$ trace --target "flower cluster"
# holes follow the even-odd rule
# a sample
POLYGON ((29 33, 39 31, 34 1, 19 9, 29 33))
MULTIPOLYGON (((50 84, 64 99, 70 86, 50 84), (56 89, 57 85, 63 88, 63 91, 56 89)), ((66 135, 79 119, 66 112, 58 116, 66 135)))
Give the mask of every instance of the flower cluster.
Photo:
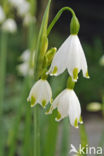
MULTIPOLYGON (((31 53, 29 49, 26 49, 22 54, 20 57, 20 61, 24 62, 23 63, 19 64, 17 67, 18 72, 20 75, 25 77, 25 76, 29 74, 31 76, 33 76, 33 66, 34 68, 33 63, 34 62, 30 63, 31 55, 31 53)), ((34 56, 31 58, 34 59, 34 56)), ((33 54, 35 53, 34 51, 33 54)))
POLYGON ((15 33, 17 29, 17 25, 14 19, 10 18, 6 18, 5 12, 2 6, 0 6, 0 24, 2 24, 2 26, 1 27, 4 32, 13 33, 15 33))
MULTIPOLYGON (((81 116, 81 108, 80 103, 76 94, 73 89, 74 89, 74 85, 76 81, 77 83, 79 71, 80 72, 82 70, 83 75, 85 78, 89 78, 88 71, 87 63, 85 55, 79 39, 78 37, 79 27, 79 23, 77 18, 74 13, 71 21, 70 30, 70 35, 65 41, 54 55, 52 60, 50 64, 50 68, 48 65, 47 71, 45 73, 45 77, 42 76, 41 79, 36 82, 33 86, 30 92, 28 99, 31 103, 31 105, 32 107, 36 105, 38 103, 44 107, 50 102, 50 103, 53 102, 52 103, 49 110, 45 113, 47 114, 51 114, 53 110, 57 108, 57 116, 54 120, 59 121, 68 116, 70 121, 71 125, 77 128, 79 123, 83 123, 81 116), (69 74, 69 77, 67 82, 67 86, 52 102, 52 94, 51 87, 46 79, 47 79, 48 75, 53 76, 57 76, 63 73, 67 68, 67 70, 69 74)), ((47 61, 47 57, 45 57, 46 59, 46 63, 47 61)))

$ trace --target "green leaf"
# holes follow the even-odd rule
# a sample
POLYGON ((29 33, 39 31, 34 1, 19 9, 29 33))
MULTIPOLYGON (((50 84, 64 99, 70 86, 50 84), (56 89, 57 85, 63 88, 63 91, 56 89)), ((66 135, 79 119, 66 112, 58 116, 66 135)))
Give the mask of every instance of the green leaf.
POLYGON ((64 156, 68 156, 69 150, 69 139, 70 133, 69 120, 67 117, 66 119, 64 119, 62 127, 62 133, 61 146, 61 154, 59 155, 64 156))
MULTIPOLYGON (((88 145, 87 133, 86 132, 84 124, 83 124, 79 126, 80 128, 80 137, 81 143, 81 147, 84 147, 85 148, 84 151, 86 152, 86 145, 88 145)), ((81 156, 86 156, 86 154, 81 154, 81 156)))
POLYGON ((46 53, 48 46, 47 31, 48 22, 49 12, 51 0, 49 0, 47 7, 44 14, 40 30, 38 38, 37 46, 36 50, 35 63, 35 78, 36 76, 38 80, 39 75, 40 76, 42 69, 43 62, 45 53, 46 53))

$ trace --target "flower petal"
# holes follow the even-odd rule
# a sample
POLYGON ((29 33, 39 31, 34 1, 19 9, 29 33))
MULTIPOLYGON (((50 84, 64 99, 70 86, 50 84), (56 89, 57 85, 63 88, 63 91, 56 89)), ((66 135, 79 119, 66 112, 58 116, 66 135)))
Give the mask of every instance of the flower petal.
POLYGON ((62 45, 57 52, 54 57, 50 68, 48 72, 46 73, 49 73, 51 75, 56 75, 56 76, 64 72, 66 68, 67 57, 68 55, 68 50, 70 39, 70 37, 68 37, 62 45), (54 72, 55 68, 57 69, 56 72, 54 72))
POLYGON ((70 100, 69 113, 69 117, 71 125, 76 126, 77 129, 77 127, 76 124, 77 126, 76 121, 78 124, 81 114, 81 109, 79 101, 74 91, 72 90, 70 94, 70 100))

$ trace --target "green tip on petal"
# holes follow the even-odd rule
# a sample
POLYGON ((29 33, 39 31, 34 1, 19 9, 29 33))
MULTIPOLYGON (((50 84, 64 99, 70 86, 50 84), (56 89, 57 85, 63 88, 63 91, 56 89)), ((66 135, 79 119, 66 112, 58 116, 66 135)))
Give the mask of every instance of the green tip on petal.
POLYGON ((34 106, 36 102, 36 98, 33 96, 31 96, 31 107, 33 107, 34 106))
POLYGON ((61 115, 59 111, 56 118, 56 121, 59 121, 61 119, 61 115))
POLYGON ((52 73, 53 75, 57 73, 58 69, 57 66, 55 66, 52 73))
POLYGON ((85 75, 87 77, 85 78, 90 78, 90 77, 88 73, 88 70, 85 75))
POLYGON ((52 105, 53 102, 53 98, 51 98, 50 102, 52 105))
POLYGON ((73 79, 76 80, 77 80, 78 76, 78 68, 74 68, 73 73, 73 79))
POLYGON ((76 117, 74 124, 75 128, 78 128, 78 119, 76 117))
POLYGON ((80 124, 83 124, 83 121, 81 115, 79 119, 80 124))
POLYGON ((42 106, 45 107, 46 105, 46 100, 44 98, 42 101, 42 106))
POLYGON ((52 114, 51 108, 49 108, 45 113, 46 115, 51 114, 52 114))

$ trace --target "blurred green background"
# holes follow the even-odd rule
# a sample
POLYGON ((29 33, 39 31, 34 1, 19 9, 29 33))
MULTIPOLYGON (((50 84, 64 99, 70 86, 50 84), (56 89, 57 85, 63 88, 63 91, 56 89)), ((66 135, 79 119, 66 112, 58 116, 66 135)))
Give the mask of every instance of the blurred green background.
MULTIPOLYGON (((86 109, 87 104, 93 101, 102 102, 102 97, 104 94, 104 67, 99 65, 99 61, 101 57, 104 53, 104 13, 104 2, 101 0, 92 1, 88 0, 87 1, 79 0, 53 0, 50 13, 49 23, 53 18, 58 10, 65 6, 69 6, 73 8, 80 21, 80 29, 79 36, 84 49, 88 64, 90 79, 88 80, 83 78, 81 73, 79 74, 79 78, 78 82, 75 87, 75 90, 80 100, 84 115, 86 112, 86 116, 89 114, 86 109)), ((17 65, 21 63, 19 59, 22 53, 25 49, 29 48, 29 30, 27 27, 23 27, 22 21, 23 19, 17 15, 16 10, 12 8, 12 12, 8 16, 12 17, 13 16, 16 21, 18 29, 16 33, 12 35, 8 33, 7 50, 6 73, 4 98, 3 107, 3 121, 4 125, 3 129, 6 134, 4 140, 6 140, 5 149, 8 154, 9 148, 9 144, 7 139, 6 141, 8 135, 11 128, 17 115, 17 109, 19 113, 20 102, 22 106, 21 95, 23 91, 23 85, 24 77, 19 75, 17 69, 17 65)), ((71 17, 70 13, 66 11, 61 17, 59 21, 56 24, 54 28, 49 36, 49 47, 57 47, 57 49, 70 34, 69 27, 71 17)), ((39 29, 43 14, 48 0, 37 0, 36 15, 34 11, 34 14, 36 18, 36 32, 33 31, 37 39, 37 33, 39 29)), ((15 152, 18 156, 21 155, 21 140, 23 139, 24 135, 23 135, 25 127, 24 125, 25 119, 25 113, 31 109, 29 108, 24 108, 27 106, 24 106, 23 113, 21 119, 21 124, 20 124, 17 142, 18 146, 15 152)), ((60 76, 59 76, 62 81, 58 82, 59 78, 55 78, 49 79, 53 86, 54 98, 65 86, 65 78, 67 74, 66 72, 60 76), (59 85, 55 88, 55 84, 59 85), (59 86, 62 85, 62 88, 59 86)), ((40 115, 40 121, 42 119, 41 126, 44 126, 43 131, 47 130, 47 126, 49 122, 47 117, 42 112, 40 115)), ((41 142, 44 142, 45 136, 41 136, 41 142)), ((0 44, 2 35, 1 28, 0 30, 0 44)), ((29 124, 30 128, 33 128, 33 125, 31 125, 32 120, 29 124)), ((0 1, 0 5, 3 5, 4 1, 0 1)), ((24 103, 28 94, 26 92, 26 96, 23 102, 24 103)), ((99 112, 100 117, 102 112, 99 112)), ((46 150, 43 146, 43 151, 46 150)), ((67 156, 64 153, 63 156, 67 156)), ((53 125, 55 124, 57 123, 53 123, 53 125)), ((31 156, 32 154, 28 155, 31 156)), ((34 24, 33 27, 34 30, 34 24)), ((23 155, 26 156, 26 154, 23 155)), ((28 123, 28 118, 27 121, 28 123)), ((52 142, 52 137, 51 140, 52 142)))

